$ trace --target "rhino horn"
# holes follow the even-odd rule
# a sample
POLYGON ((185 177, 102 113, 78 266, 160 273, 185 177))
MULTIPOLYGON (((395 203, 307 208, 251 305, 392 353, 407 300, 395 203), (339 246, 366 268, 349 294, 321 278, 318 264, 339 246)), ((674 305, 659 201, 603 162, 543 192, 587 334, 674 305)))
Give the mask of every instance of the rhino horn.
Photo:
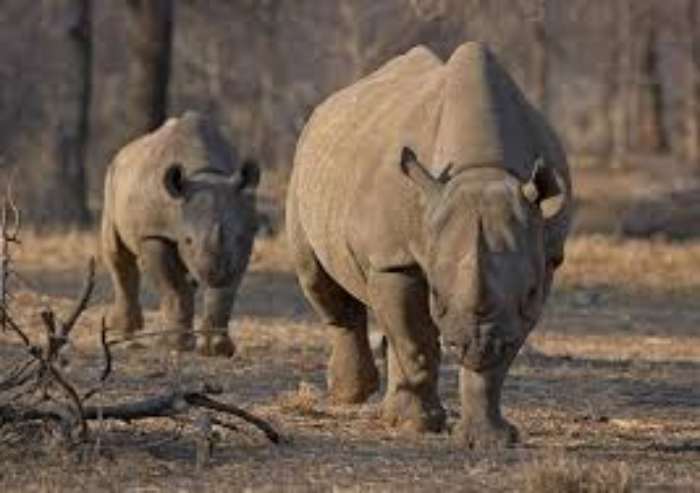
POLYGON ((229 178, 229 182, 237 191, 241 191, 245 189, 254 189, 258 186, 260 179, 260 168, 257 162, 251 159, 246 159, 238 170, 229 178))
POLYGON ((538 157, 535 161, 532 174, 529 180, 521 186, 522 195, 530 202, 539 206, 546 220, 556 215, 564 208, 565 202, 565 187, 564 180, 554 168, 547 165, 542 157, 538 157))
POLYGON ((484 270, 483 259, 487 249, 486 242, 485 233, 481 219, 477 219, 477 233, 474 237, 474 242, 471 246, 471 252, 461 261, 460 268, 470 273, 469 281, 465 287, 466 301, 466 307, 470 313, 475 314, 488 311, 489 302, 488 297, 488 290, 486 287, 486 279, 484 270))
POLYGON ((434 178, 419 160, 413 150, 408 147, 404 147, 402 151, 400 165, 402 173, 410 179, 422 191, 424 195, 430 198, 438 196, 442 190, 443 180, 434 178))

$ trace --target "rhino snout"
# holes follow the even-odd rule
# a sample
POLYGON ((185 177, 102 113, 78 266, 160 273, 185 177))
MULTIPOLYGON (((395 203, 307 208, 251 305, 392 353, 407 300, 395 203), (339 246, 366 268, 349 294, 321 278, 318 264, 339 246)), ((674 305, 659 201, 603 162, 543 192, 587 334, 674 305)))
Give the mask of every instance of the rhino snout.
POLYGON ((202 279, 203 283, 210 287, 217 288, 225 287, 233 282, 235 274, 227 265, 220 265, 222 266, 211 267, 200 272, 200 278, 202 279))

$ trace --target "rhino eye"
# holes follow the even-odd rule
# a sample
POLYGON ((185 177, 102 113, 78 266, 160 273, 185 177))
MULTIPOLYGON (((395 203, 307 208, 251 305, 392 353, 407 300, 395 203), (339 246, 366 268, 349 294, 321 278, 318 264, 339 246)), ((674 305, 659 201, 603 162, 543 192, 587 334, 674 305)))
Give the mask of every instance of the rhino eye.
POLYGON ((529 288, 526 295, 523 299, 521 303, 520 309, 520 313, 523 318, 527 320, 532 321, 536 316, 538 304, 538 299, 539 291, 537 286, 533 284, 533 286, 529 288))
POLYGON ((437 317, 442 317, 446 314, 447 310, 446 304, 442 300, 435 289, 431 289, 431 292, 434 310, 437 317))

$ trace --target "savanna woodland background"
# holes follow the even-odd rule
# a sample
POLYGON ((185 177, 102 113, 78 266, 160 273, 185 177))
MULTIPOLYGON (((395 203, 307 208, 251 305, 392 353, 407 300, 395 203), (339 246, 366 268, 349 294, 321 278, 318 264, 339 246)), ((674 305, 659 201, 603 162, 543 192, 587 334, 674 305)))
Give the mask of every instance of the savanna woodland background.
MULTIPOLYGON (((36 346, 52 340, 45 312, 65 320, 76 300, 89 256, 95 255, 103 176, 111 157, 124 143, 189 108, 213 115, 242 155, 256 156, 265 170, 260 199, 264 222, 231 324, 239 351, 231 361, 186 354, 176 358, 157 350, 133 351, 114 345, 111 375, 84 404, 100 407, 147 398, 164 390, 205 382, 220 387, 219 400, 244 408, 272 424, 285 438, 276 446, 245 424, 229 419, 238 429, 222 426, 222 417, 182 401, 177 416, 126 422, 106 419, 90 421, 87 435, 65 437, 49 419, 11 420, 15 409, 76 408, 54 379, 25 372, 50 361, 51 351, 32 357, 14 330, 0 332, 0 488, 4 491, 157 491, 188 490, 411 491, 688 491, 700 488, 700 242, 694 238, 700 231, 700 2, 693 0, 113 0, 0 0, 0 188, 22 211, 21 243, 3 240, 2 310, 36 346), (324 98, 416 44, 424 43, 445 59, 464 40, 486 40, 535 104, 549 116, 571 157, 576 198, 575 227, 546 314, 513 367, 504 392, 505 413, 521 428, 522 444, 499 454, 464 450, 444 435, 406 438, 377 420, 379 397, 360 407, 333 406, 323 397, 327 335, 303 300, 285 251, 282 207, 295 142, 310 112, 324 98)), ((112 288, 98 264, 93 294, 60 356, 59 375, 77 390, 94 387, 105 365, 99 324, 112 288)), ((457 416, 456 365, 448 359, 442 369, 441 391, 453 424, 457 416)), ((144 293, 148 330, 158 329, 157 301, 147 286, 144 293)))

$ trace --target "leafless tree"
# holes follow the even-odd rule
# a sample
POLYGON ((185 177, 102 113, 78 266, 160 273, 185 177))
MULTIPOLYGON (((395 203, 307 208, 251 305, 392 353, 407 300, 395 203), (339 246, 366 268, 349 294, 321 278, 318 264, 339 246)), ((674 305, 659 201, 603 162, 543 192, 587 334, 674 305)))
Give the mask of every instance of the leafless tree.
POLYGON ((89 124, 92 95, 92 50, 91 27, 91 0, 70 0, 62 5, 66 14, 61 19, 65 24, 61 27, 67 38, 68 47, 66 64, 71 70, 62 83, 58 96, 66 101, 57 102, 59 111, 53 117, 52 144, 47 160, 51 165, 47 190, 42 199, 42 208, 52 211, 53 216, 61 225, 88 225, 90 218, 87 202, 86 155, 89 138, 89 124))
POLYGON ((549 39, 548 28, 549 0, 537 0, 534 14, 532 19, 533 47, 532 79, 532 87, 533 101, 544 114, 547 114, 549 101, 548 94, 549 58, 549 39))
POLYGON ((632 0, 619 0, 617 4, 616 15, 618 30, 617 49, 615 90, 616 96, 616 104, 609 106, 609 111, 614 112, 613 121, 613 131, 612 154, 613 165, 618 166, 622 165, 629 148, 629 125, 630 91, 632 67, 631 51, 632 37, 632 0))
POLYGON ((665 112, 664 95, 661 77, 660 58, 658 39, 659 24, 658 15, 654 8, 655 4, 647 2, 635 15, 635 31, 637 39, 636 62, 636 76, 634 81, 635 107, 635 121, 636 125, 634 138, 635 150, 645 153, 661 153, 669 151, 669 141, 664 122, 665 112))
POLYGON ((159 126, 166 119, 170 70, 173 20, 173 0, 126 0, 128 15, 127 32, 129 55, 127 101, 127 115, 131 137, 150 131, 159 126))

